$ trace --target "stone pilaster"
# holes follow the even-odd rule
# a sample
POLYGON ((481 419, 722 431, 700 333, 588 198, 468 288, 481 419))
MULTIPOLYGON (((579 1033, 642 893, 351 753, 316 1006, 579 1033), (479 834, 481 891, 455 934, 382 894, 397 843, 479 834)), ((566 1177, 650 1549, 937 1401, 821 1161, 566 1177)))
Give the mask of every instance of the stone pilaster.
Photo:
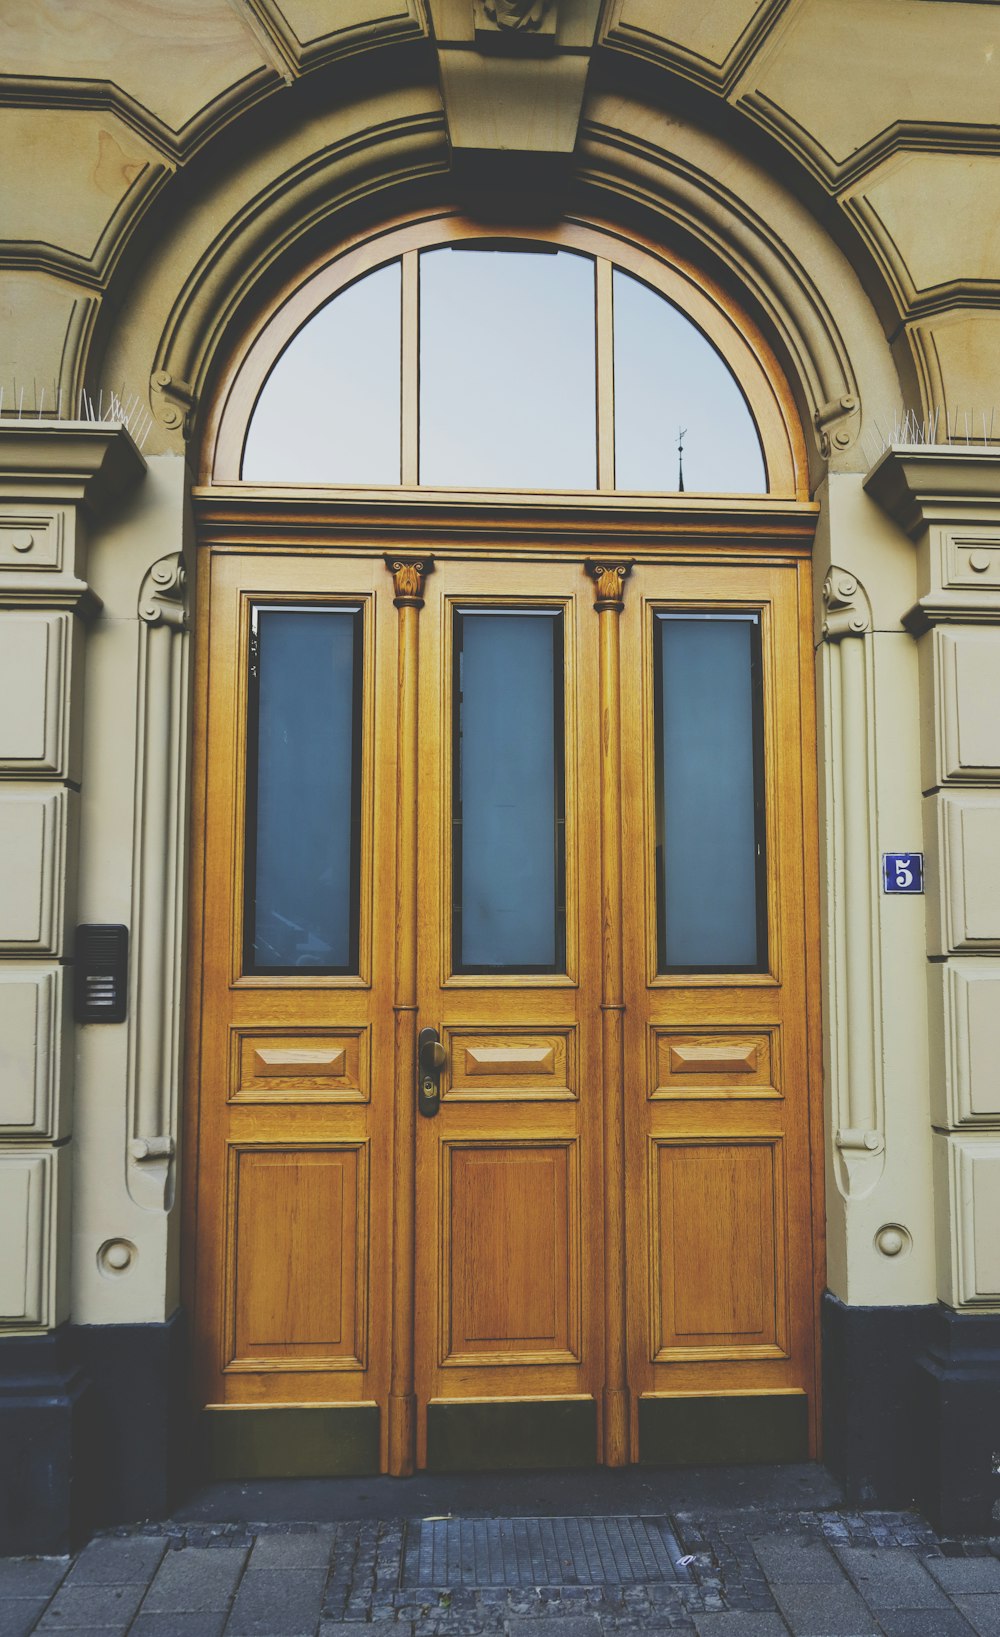
POLYGON ((963 446, 894 447, 876 464, 865 487, 911 536, 917 552, 917 599, 904 618, 919 648, 922 734, 922 777, 928 905, 927 936, 938 1294, 949 1313, 924 1362, 927 1403, 938 1427, 936 1472, 928 1477, 928 1494, 940 1493, 938 1517, 949 1527, 986 1528, 1000 1489, 988 1455, 1000 1442, 1000 1029, 1000 516, 1000 452, 963 446), (980 1449, 961 1476, 951 1473, 959 1450, 980 1449))
POLYGON ((87 580, 87 527, 145 465, 126 431, 117 425, 36 421, 0 424, 0 1038, 4 1044, 0 1080, 0 1338, 22 1343, 0 1361, 0 1442, 17 1449, 26 1498, 10 1548, 56 1549, 69 1538, 74 1500, 70 1477, 58 1498, 44 1485, 32 1487, 31 1473, 52 1463, 71 1474, 82 1386, 76 1365, 49 1349, 36 1394, 24 1369, 25 1347, 57 1331, 70 1315, 69 1250, 73 1117, 72 963, 81 767, 82 696, 86 626, 100 606, 87 580), (31 1411, 37 1400, 49 1433, 37 1438, 31 1411))

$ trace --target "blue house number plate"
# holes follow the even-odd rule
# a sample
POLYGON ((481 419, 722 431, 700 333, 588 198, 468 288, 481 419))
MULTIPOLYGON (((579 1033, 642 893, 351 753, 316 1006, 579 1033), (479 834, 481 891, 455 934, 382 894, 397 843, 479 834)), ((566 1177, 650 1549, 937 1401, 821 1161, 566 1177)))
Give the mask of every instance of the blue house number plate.
POLYGON ((883 858, 883 888, 885 893, 919 894, 923 892, 923 853, 884 853, 883 858))

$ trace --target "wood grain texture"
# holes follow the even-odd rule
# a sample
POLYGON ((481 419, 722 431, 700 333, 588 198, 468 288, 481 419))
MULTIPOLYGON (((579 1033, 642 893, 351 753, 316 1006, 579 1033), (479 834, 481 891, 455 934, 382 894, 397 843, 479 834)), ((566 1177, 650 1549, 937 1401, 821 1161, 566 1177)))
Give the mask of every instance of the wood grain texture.
POLYGON ((481 1363, 538 1362, 557 1357, 567 1361, 578 1357, 579 1241, 578 1202, 572 1144, 535 1143, 449 1144, 443 1158, 446 1172, 440 1237, 447 1250, 442 1331, 448 1350, 441 1363, 481 1363))
MULTIPOLYGON (((822 1252, 816 996, 815 811, 808 631, 808 574, 800 546, 754 538, 748 507, 741 540, 640 544, 617 613, 562 544, 494 533, 487 553, 475 528, 443 538, 419 605, 393 606, 393 578, 365 544, 293 554, 268 546, 268 499, 261 499, 260 547, 221 538, 205 553, 198 666, 196 916, 187 1169, 185 1287, 193 1299, 197 1398, 205 1405, 379 1404, 382 1470, 407 1471, 425 1461, 428 1403, 595 1403, 602 1459, 637 1458, 640 1394, 806 1393, 816 1433, 816 1311, 822 1252), (361 969, 354 978, 249 977, 241 971, 241 881, 249 614, 254 601, 363 605, 365 626, 361 969), (452 632, 454 608, 560 609, 565 626, 566 970, 550 975, 455 975, 451 955, 452 632), (762 626, 770 970, 757 974, 665 977, 656 971, 651 624, 658 608, 759 612, 762 626), (415 1034, 430 1023, 447 1052, 439 1114, 416 1116, 415 1034)), ((236 508, 232 530, 246 532, 246 508, 236 508)), ((603 564, 622 561, 622 537, 603 564)))
POLYGON ((365 1335, 367 1186, 364 1147, 330 1149, 234 1148, 230 1156, 230 1223, 232 1354, 227 1366, 279 1364, 291 1359, 331 1364, 335 1359, 362 1370, 365 1335))

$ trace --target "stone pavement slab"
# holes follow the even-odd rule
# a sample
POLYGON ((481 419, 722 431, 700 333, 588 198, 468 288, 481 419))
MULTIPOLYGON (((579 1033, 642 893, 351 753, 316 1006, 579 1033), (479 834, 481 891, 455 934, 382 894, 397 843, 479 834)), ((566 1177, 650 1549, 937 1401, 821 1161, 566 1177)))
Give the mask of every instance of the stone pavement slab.
POLYGON ((825 1544, 785 1535, 768 1535, 753 1540, 753 1549, 767 1579, 787 1584, 834 1585, 841 1583, 844 1578, 843 1571, 825 1544))
POLYGON ((707 1613, 694 1616, 694 1624, 698 1637, 788 1637, 788 1627, 779 1613, 728 1611, 707 1613))
POLYGON ((227 1612, 247 1557, 247 1549, 230 1547, 186 1547, 181 1550, 168 1552, 160 1564, 143 1604, 142 1613, 227 1612))
POLYGON ((145 1590, 145 1583, 126 1585, 74 1585, 64 1582, 48 1605, 38 1625, 38 1631, 63 1631, 98 1628, 122 1632, 126 1630, 141 1603, 145 1590))
POLYGON ((879 1627, 873 1615, 844 1576, 839 1584, 789 1584, 771 1583, 774 1597, 794 1637, 880 1637, 879 1627))
POLYGON ((69 1571, 71 1561, 69 1558, 28 1558, 12 1559, 0 1558, 0 1599, 11 1598, 49 1598, 69 1571))
POLYGON ((970 1624, 979 1637, 1000 1637, 1000 1594, 960 1594, 955 1596, 953 1601, 970 1624))
POLYGON ((273 1637, 277 1632, 283 1637, 314 1637, 321 1612, 326 1576, 325 1568, 279 1570, 254 1567, 254 1552, 240 1584, 226 1628, 226 1637, 273 1637))
POLYGON ((834 1546, 835 1555, 871 1609, 928 1609, 948 1607, 948 1598, 915 1554, 903 1548, 883 1548, 834 1546))
POLYGON ((886 1637, 972 1637, 972 1629, 960 1613, 952 1607, 932 1610, 879 1610, 878 1618, 886 1637))
POLYGON ((37 1623, 45 1609, 47 1600, 20 1599, 16 1600, 2 1599, 0 1603, 0 1630, 4 1637, 26 1637, 37 1628, 37 1623))
POLYGON ((129 1630, 129 1637, 222 1637, 227 1617, 226 1613, 218 1614, 194 1613, 185 1614, 171 1613, 159 1613, 145 1614, 141 1612, 129 1630))
POLYGON ((109 1585, 148 1582, 156 1570, 167 1548, 166 1540, 153 1537, 119 1537, 110 1536, 93 1539, 84 1549, 68 1571, 67 1584, 109 1585))
POLYGON ((925 1565, 947 1593, 984 1593, 1000 1591, 1000 1560, 992 1556, 927 1557, 925 1565))
POLYGON ((254 1571, 267 1568, 284 1570, 326 1568, 330 1562, 335 1533, 334 1526, 324 1526, 312 1530, 274 1531, 260 1534, 254 1543, 252 1561, 254 1571))

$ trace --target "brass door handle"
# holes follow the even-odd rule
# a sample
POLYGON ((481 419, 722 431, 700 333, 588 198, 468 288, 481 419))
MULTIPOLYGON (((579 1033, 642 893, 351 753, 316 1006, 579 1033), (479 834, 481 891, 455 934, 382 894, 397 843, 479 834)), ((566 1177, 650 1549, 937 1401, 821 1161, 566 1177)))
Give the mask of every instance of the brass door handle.
POLYGON ((441 1043, 437 1030, 432 1027, 424 1027, 418 1035, 418 1110, 424 1116, 431 1117, 437 1114, 440 1106, 440 1074, 447 1062, 447 1052, 441 1043))

